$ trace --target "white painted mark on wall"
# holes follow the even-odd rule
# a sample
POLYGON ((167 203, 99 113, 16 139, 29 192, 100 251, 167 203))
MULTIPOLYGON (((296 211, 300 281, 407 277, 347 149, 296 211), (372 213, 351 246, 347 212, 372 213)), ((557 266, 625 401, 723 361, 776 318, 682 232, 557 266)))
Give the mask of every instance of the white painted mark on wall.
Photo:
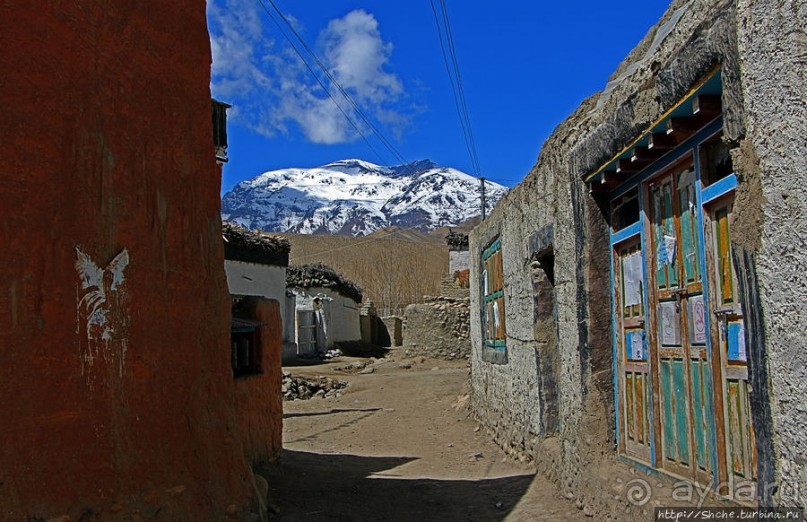
POLYGON ((83 323, 87 338, 87 346, 81 346, 82 373, 86 372, 100 355, 111 365, 117 363, 119 374, 122 375, 126 351, 126 338, 116 334, 115 328, 125 326, 121 308, 125 295, 124 285, 125 281, 124 271, 129 263, 129 254, 126 248, 112 259, 105 269, 100 267, 77 245, 75 267, 79 277, 79 284, 77 294, 77 334, 83 323))

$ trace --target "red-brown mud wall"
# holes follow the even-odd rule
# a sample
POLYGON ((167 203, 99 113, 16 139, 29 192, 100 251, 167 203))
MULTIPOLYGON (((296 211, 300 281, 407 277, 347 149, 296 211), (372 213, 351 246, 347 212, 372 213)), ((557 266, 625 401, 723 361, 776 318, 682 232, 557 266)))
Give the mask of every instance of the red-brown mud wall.
POLYGON ((132 514, 187 520, 221 520, 229 505, 242 506, 249 492, 243 452, 231 406, 234 399, 228 347, 229 315, 219 215, 220 174, 214 159, 209 86, 211 56, 203 1, 172 0, 144 2, 134 0, 30 3, 13 0, 4 3, 0 24, 0 90, 2 163, 0 179, 0 500, 0 520, 37 519, 68 515, 74 519, 120 519, 132 514))
POLYGON ((282 418, 283 410, 281 388, 282 324, 280 316, 280 305, 277 300, 255 299, 251 307, 251 318, 264 324, 258 332, 261 351, 261 373, 235 379, 236 401, 235 410, 238 412, 241 438, 244 442, 245 455, 249 462, 256 463, 276 460, 280 455, 282 448, 282 418))

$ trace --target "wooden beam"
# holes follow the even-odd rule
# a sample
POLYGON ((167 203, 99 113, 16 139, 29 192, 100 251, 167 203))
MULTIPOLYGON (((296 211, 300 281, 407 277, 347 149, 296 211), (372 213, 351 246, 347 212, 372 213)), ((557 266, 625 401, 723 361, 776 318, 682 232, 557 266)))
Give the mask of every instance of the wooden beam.
POLYGON ((666 135, 677 135, 679 136, 692 134, 696 130, 695 123, 692 118, 671 117, 671 118, 667 120, 666 129, 666 135))
POLYGON ((602 177, 601 184, 614 185, 621 181, 622 177, 617 174, 615 170, 606 170, 602 172, 602 177))
POLYGON ((648 149, 653 150, 664 151, 672 149, 677 145, 677 141, 673 135, 664 133, 652 133, 649 139, 648 149))
POLYGON ((722 109, 721 99, 720 96, 714 95, 699 95, 693 99, 692 104, 693 114, 700 117, 712 118, 720 114, 722 109))
POLYGON ((617 160, 616 169, 616 174, 626 174, 634 173, 639 171, 641 167, 639 164, 633 162, 629 159, 626 158, 617 160))
POLYGON ((640 146, 634 148, 631 153, 631 163, 644 162, 651 162, 660 157, 661 153, 657 150, 651 150, 647 147, 640 146))
POLYGON ((594 181, 589 184, 590 193, 605 193, 617 186, 622 178, 613 170, 606 170, 602 172, 600 181, 594 181))

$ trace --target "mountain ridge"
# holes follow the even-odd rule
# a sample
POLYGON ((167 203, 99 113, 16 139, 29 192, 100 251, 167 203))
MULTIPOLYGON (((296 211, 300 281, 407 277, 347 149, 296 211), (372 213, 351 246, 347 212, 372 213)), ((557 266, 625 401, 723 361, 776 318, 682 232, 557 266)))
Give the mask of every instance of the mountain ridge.
MULTIPOLYGON (((425 159, 403 165, 387 167, 358 159, 346 159, 311 168, 290 168, 268 171, 238 184, 222 197, 222 217, 249 228, 272 232, 364 236, 390 226, 415 229, 426 232, 441 227, 456 226, 479 213, 479 181, 466 173, 425 159)), ((506 187, 487 181, 486 191, 490 208, 507 191, 506 187)))

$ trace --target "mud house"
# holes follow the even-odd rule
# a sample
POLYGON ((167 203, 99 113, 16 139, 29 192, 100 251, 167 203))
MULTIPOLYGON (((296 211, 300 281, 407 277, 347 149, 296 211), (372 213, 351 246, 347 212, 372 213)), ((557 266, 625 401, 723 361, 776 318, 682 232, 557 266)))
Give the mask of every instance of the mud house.
POLYGON ((282 347, 281 341, 283 328, 286 293, 285 281, 290 245, 285 239, 251 231, 236 224, 226 222, 221 226, 224 245, 224 266, 231 299, 232 320, 230 332, 231 362, 235 388, 237 409, 248 455, 252 462, 263 462, 273 460, 279 456, 282 448, 282 399, 280 393, 282 347))
MULTIPOLYGON (((286 324, 286 271, 288 264, 290 245, 288 241, 282 238, 252 231, 234 223, 224 222, 222 228, 222 234, 224 241, 225 270, 229 289, 234 305, 248 298, 274 299, 280 304, 281 323, 286 324)), ((238 329, 242 332, 249 327, 242 323, 238 329)))
POLYGON ((589 98, 549 136, 532 170, 470 234, 472 322, 472 401, 475 412, 502 445, 531 455, 579 505, 606 511, 615 503, 596 472, 604 462, 616 462, 705 486, 734 501, 764 505, 805 506, 807 467, 802 454, 807 442, 807 382, 804 378, 805 281, 804 187, 807 176, 803 47, 805 7, 785 2, 676 1, 612 75, 603 91, 589 98))
POLYGON ((287 271, 286 284, 290 294, 289 301, 293 300, 296 317, 294 335, 295 342, 294 351, 284 352, 284 359, 295 355, 306 356, 318 354, 334 348, 336 343, 341 343, 361 341, 360 313, 362 293, 359 287, 326 265, 315 264, 309 265, 290 266, 287 271))
MULTIPOLYGON (((91 519, 120 520, 159 517, 176 520, 222 520, 228 515, 245 518, 253 486, 250 457, 257 445, 242 428, 230 360, 230 304, 225 275, 220 216, 220 176, 213 150, 210 90, 210 49, 204 2, 178 1, 50 4, 32 10, 30 3, 6 2, 0 25, 0 44, 16 51, 0 56, 4 84, 0 97, 4 112, 4 174, 0 179, 0 208, 6 209, 2 227, 3 248, 0 254, 0 363, 5 370, 0 390, 0 520, 91 519)), ((276 324, 277 306, 264 310, 264 321, 276 324)))

